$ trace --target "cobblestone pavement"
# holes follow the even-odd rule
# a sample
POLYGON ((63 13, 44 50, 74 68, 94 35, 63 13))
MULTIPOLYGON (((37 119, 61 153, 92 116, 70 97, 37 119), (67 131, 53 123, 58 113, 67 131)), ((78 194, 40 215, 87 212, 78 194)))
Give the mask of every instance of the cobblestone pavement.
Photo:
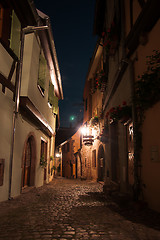
POLYGON ((38 240, 42 239, 45 240, 55 240, 82 239, 86 240, 90 239, 121 240, 160 240, 160 215, 149 210, 136 211, 131 208, 121 207, 112 200, 108 198, 104 198, 102 190, 103 186, 96 182, 65 179, 61 178, 56 178, 51 183, 39 188, 34 188, 27 192, 23 193, 18 197, 9 201, 0 203, 0 239, 6 240, 27 240, 25 239, 38 240))

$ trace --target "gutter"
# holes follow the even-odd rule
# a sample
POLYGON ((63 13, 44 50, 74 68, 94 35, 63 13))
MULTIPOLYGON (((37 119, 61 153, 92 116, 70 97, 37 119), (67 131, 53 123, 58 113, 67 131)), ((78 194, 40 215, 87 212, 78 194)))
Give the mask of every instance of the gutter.
POLYGON ((48 32, 50 45, 53 55, 53 60, 52 58, 55 67, 57 80, 58 82, 58 86, 62 101, 63 99, 63 94, 61 82, 61 78, 59 66, 57 58, 56 50, 55 47, 53 35, 51 29, 50 18, 48 17, 45 18, 46 22, 47 27, 48 25, 48 30, 47 30, 48 32))

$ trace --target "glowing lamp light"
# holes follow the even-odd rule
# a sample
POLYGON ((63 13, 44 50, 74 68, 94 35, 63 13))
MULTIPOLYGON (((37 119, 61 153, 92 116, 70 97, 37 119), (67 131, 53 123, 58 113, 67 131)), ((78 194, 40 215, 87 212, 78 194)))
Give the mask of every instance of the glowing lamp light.
POLYGON ((92 134, 95 139, 96 135, 97 131, 93 128, 92 129, 92 134))
POLYGON ((83 136, 89 135, 89 128, 87 126, 83 126, 81 129, 81 132, 83 136))
POLYGON ((60 153, 56 153, 56 157, 59 158, 61 156, 60 153))

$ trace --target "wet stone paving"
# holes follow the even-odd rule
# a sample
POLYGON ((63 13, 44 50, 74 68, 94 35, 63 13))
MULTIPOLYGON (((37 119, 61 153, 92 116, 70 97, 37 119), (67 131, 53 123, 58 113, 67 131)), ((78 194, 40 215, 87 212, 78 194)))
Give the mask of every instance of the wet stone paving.
POLYGON ((160 215, 148 209, 133 209, 130 205, 130 207, 120 205, 110 197, 104 197, 103 192, 103 185, 97 182, 66 179, 62 178, 55 178, 52 182, 39 188, 33 188, 28 191, 23 192, 20 196, 8 201, 0 203, 0 239, 6 240, 19 240, 32 239, 55 240, 82 239, 86 240, 90 239, 121 240, 160 240, 160 215))

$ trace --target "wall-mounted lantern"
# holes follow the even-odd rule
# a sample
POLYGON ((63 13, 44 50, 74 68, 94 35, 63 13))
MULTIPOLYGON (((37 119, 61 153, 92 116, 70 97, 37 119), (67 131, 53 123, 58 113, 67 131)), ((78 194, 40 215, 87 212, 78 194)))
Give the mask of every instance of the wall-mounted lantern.
POLYGON ((85 145, 89 146, 93 144, 94 140, 94 137, 93 132, 91 127, 85 125, 85 127, 84 125, 81 129, 82 137, 83 137, 83 141, 84 145, 85 145))

